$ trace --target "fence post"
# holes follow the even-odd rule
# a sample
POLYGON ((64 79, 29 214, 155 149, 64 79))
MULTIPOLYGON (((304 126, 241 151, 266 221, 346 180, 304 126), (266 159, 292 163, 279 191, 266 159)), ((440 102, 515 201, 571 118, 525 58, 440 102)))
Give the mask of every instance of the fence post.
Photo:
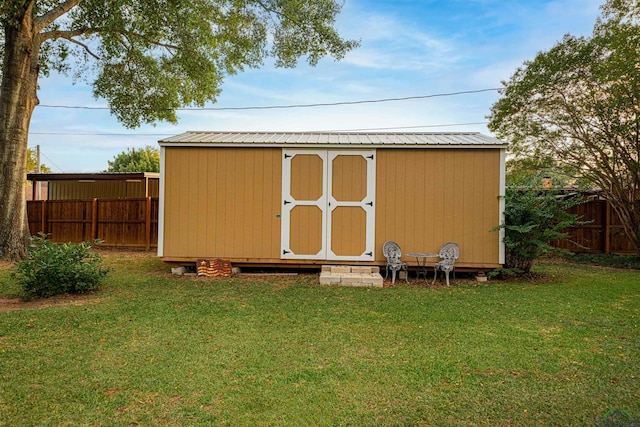
POLYGON ((605 222, 604 226, 605 242, 604 253, 608 255, 611 251, 611 207, 608 199, 605 199, 605 222))
POLYGON ((146 252, 150 251, 151 243, 151 197, 146 197, 146 214, 145 218, 146 230, 146 252))
POLYGON ((94 241, 98 238, 97 235, 97 211, 98 199, 94 198, 92 202, 92 211, 91 240, 94 241))
POLYGON ((46 213, 46 209, 47 203, 46 205, 47 200, 41 200, 41 231, 45 236, 47 233, 46 213))

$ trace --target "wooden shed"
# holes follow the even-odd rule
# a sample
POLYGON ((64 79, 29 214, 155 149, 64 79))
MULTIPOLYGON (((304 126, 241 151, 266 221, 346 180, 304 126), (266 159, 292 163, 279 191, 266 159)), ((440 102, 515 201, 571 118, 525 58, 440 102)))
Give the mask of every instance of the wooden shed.
MULTIPOLYGON (((161 163, 158 255, 166 262, 189 262, 201 258, 223 258, 236 264, 304 266, 326 264, 358 264, 385 265, 382 247, 386 240, 396 241, 404 252, 437 252, 442 244, 451 241, 459 244, 462 253, 456 264, 459 268, 480 269, 496 268, 505 262, 501 233, 491 230, 500 224, 504 208, 505 154, 506 143, 480 133, 306 133, 188 132, 159 141, 161 163)), ((413 266, 416 261, 405 255, 403 259, 413 266)))
POLYGON ((32 194, 31 200, 65 200, 101 198, 105 199, 124 198, 158 197, 159 193, 159 173, 147 172, 134 172, 108 173, 35 173, 27 175, 27 180, 31 182, 32 194), (37 183, 47 183, 47 192, 38 197, 37 192, 37 183))

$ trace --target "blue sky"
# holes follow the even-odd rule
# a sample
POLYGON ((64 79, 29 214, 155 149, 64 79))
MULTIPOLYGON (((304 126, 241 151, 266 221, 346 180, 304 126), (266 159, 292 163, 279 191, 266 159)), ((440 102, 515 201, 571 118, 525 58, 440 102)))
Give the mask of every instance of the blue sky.
MULTIPOLYGON (((346 0, 337 25, 342 36, 361 40, 361 46, 339 62, 327 57, 314 68, 301 61, 296 69, 277 69, 267 60, 262 68, 227 77, 217 103, 209 106, 218 108, 348 102, 419 96, 497 88, 526 60, 533 58, 537 52, 549 49, 566 34, 589 35, 604 0, 346 0)), ((91 107, 106 107, 106 100, 93 98, 90 87, 80 80, 74 84, 71 77, 55 75, 40 81, 40 106, 36 108, 31 122, 29 147, 40 145, 44 163, 55 172, 97 172, 105 169, 114 156, 130 147, 155 146, 158 139, 191 130, 226 131, 346 131, 350 130, 447 132, 472 131, 490 134, 485 123, 491 107, 499 95, 494 91, 471 94, 400 101, 324 107, 258 110, 212 111, 180 111, 178 125, 162 123, 133 130, 122 127, 107 110, 48 108, 43 105, 61 105, 91 107)))

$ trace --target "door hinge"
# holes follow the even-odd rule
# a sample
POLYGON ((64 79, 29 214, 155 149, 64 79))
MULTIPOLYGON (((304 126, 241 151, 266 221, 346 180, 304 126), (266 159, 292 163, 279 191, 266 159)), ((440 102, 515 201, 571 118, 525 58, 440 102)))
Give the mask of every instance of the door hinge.
POLYGON ((284 158, 286 159, 294 157, 293 156, 288 154, 284 154, 284 158))
POLYGON ((373 202, 372 201, 365 204, 368 205, 372 207, 373 207, 373 202))
POLYGON ((373 160, 374 159, 374 155, 369 155, 371 156, 366 156, 367 159, 369 159, 373 160))
POLYGON ((285 205, 292 203, 292 202, 285 200, 284 202, 284 206, 285 205))
POLYGON ((374 255, 373 254, 372 252, 368 252, 366 253, 365 254, 365 255, 370 257, 374 255))
POLYGON ((283 255, 285 255, 289 253, 291 253, 291 251, 285 250, 282 251, 283 255))

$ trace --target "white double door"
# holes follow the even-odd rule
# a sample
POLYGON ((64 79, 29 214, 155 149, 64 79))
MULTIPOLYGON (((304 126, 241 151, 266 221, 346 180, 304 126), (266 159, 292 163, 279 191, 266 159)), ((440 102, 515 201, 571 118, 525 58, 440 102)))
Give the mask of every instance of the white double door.
POLYGON ((375 176, 376 154, 375 150, 297 150, 283 149, 282 223, 281 234, 281 259, 312 259, 370 261, 374 259, 375 205, 375 176))

